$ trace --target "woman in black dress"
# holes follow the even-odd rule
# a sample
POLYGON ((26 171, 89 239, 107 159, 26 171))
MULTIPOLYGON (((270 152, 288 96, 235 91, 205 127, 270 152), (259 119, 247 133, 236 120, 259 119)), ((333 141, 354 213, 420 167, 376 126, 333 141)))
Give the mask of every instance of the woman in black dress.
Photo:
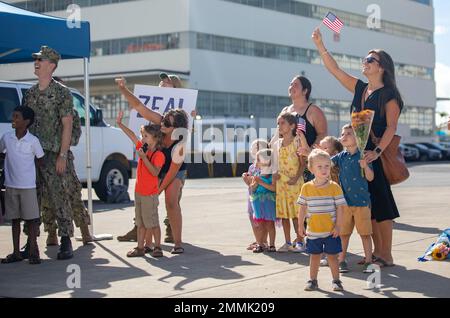
POLYGON ((378 146, 374 145, 370 138, 365 153, 365 157, 373 166, 375 178, 369 185, 369 189, 371 196, 371 205, 374 248, 375 262, 381 266, 390 266, 394 264, 392 253, 392 242, 393 220, 400 216, 389 184, 386 179, 381 162, 380 156, 384 149, 388 146, 396 132, 399 118, 403 105, 402 99, 396 85, 394 64, 392 58, 385 52, 381 50, 372 50, 363 61, 362 72, 369 82, 365 83, 342 70, 324 46, 319 28, 312 33, 312 38, 315 43, 328 71, 337 78, 345 88, 354 94, 352 105, 352 111, 360 111, 363 100, 364 108, 374 110, 375 114, 372 129, 376 137, 381 138, 378 146))

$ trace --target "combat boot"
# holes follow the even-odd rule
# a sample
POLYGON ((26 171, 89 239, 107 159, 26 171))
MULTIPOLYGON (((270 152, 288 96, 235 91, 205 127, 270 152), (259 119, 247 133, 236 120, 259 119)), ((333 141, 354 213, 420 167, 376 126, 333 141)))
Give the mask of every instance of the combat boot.
POLYGON ((72 245, 70 237, 66 236, 62 236, 61 238, 61 242, 59 250, 57 255, 57 259, 60 260, 64 260, 71 259, 73 256, 73 252, 72 245))
POLYGON ((126 234, 122 236, 118 236, 117 239, 118 241, 123 242, 137 241, 137 226, 133 226, 135 227, 126 234))
POLYGON ((47 247, 48 246, 57 246, 58 244, 58 239, 56 231, 56 229, 53 229, 49 230, 46 242, 47 247))
POLYGON ((80 226, 80 229, 82 237, 83 245, 86 245, 90 243, 88 242, 93 242, 93 239, 89 231, 89 229, 88 225, 84 224, 80 226))

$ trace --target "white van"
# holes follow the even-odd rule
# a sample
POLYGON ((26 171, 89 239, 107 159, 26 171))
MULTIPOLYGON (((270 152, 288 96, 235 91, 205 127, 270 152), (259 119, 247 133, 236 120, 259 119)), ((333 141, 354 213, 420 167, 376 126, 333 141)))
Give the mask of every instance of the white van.
MULTIPOLYGON (((93 186, 97 195, 101 200, 106 201, 108 189, 113 185, 124 185, 128 186, 129 178, 131 178, 132 168, 136 166, 133 160, 133 149, 127 136, 119 129, 110 126, 103 120, 102 111, 90 104, 91 145, 92 177, 93 186)), ((12 129, 11 124, 12 112, 15 107, 21 105, 22 98, 27 90, 33 85, 32 83, 0 81, 0 136, 12 129)), ((74 164, 78 177, 82 183, 86 183, 87 179, 86 162, 86 147, 85 112, 84 97, 77 90, 70 88, 73 98, 74 106, 81 118, 82 130, 82 135, 78 145, 70 147, 75 157, 74 164)))

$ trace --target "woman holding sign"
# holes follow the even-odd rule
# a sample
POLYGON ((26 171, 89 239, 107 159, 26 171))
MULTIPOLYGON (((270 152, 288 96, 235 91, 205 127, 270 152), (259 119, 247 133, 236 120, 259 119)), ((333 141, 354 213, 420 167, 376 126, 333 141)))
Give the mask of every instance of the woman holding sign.
POLYGON ((375 146, 370 137, 365 152, 365 159, 373 165, 375 177, 373 181, 368 183, 371 196, 371 203, 374 249, 373 253, 375 262, 381 266, 393 266, 392 245, 393 219, 400 216, 392 193, 390 185, 386 179, 380 157, 384 149, 389 145, 397 130, 398 120, 403 106, 403 102, 396 84, 394 63, 390 55, 382 50, 371 50, 366 58, 362 62, 362 72, 369 82, 365 83, 357 78, 350 75, 340 68, 330 53, 325 48, 320 30, 316 28, 312 34, 312 38, 328 71, 348 90, 355 95, 352 104, 352 111, 361 111, 363 107, 375 111, 372 129, 376 137, 380 138, 379 144, 375 146))
MULTIPOLYGON (((166 160, 159 176, 160 180, 159 193, 165 191, 165 203, 171 231, 173 237, 174 247, 171 252, 173 254, 181 254, 185 250, 181 247, 182 237, 182 219, 180 203, 184 181, 186 177, 186 166, 184 162, 184 151, 182 143, 183 137, 187 135, 188 119, 187 113, 180 109, 171 110, 163 115, 148 108, 126 87, 124 78, 118 78, 116 81, 120 91, 128 101, 130 107, 136 111, 147 120, 160 125, 164 135, 162 152, 164 153, 166 160), (172 138, 176 133, 179 138, 172 138)), ((167 87, 178 88, 182 86, 178 76, 161 73, 160 75, 161 81, 158 87, 167 87)))

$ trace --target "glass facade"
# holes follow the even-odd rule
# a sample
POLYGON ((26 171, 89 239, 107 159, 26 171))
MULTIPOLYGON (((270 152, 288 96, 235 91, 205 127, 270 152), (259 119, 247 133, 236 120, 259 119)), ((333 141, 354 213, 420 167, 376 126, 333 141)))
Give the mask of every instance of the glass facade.
POLYGON ((188 43, 181 40, 187 40, 188 36, 187 32, 182 33, 177 33, 161 34, 148 36, 128 38, 110 40, 100 41, 95 41, 91 43, 91 57, 100 56, 126 54, 144 52, 164 50, 177 49, 184 47, 188 48, 188 43))
MULTIPOLYGON (((192 36, 196 37, 196 49, 210 50, 228 53, 290 61, 299 63, 318 64, 323 64, 322 60, 318 51, 316 50, 294 47, 273 44, 226 37, 202 33, 192 33, 192 36)), ((420 66, 401 64, 397 63, 395 66, 397 76, 402 76, 426 79, 430 80, 434 79, 434 69, 420 66)), ((334 58, 341 67, 346 69, 357 70, 361 70, 361 57, 354 56, 343 54, 338 54, 332 53, 334 58)))
POLYGON ((39 13, 57 11, 65 11, 70 4, 76 4, 82 7, 87 7, 94 6, 111 4, 125 2, 136 1, 134 0, 30 0, 28 1, 24 1, 13 3, 15 6, 31 11, 39 13))
POLYGON ((409 125, 411 132, 411 136, 418 137, 429 136, 433 136, 434 118, 434 108, 430 107, 412 107, 406 106, 399 119, 399 123, 409 125))
MULTIPOLYGON (((343 11, 333 8, 310 4, 292 0, 222 0, 226 1, 285 13, 322 20, 327 13, 331 11, 344 21, 347 26, 358 28, 367 29, 367 16, 343 11)), ((136 1, 134 0, 30 0, 13 3, 14 5, 37 13, 65 10, 72 3, 79 5, 81 7, 86 7, 111 4, 125 2, 136 1)), ((415 39, 420 41, 433 42, 433 32, 426 30, 383 20, 381 22, 381 29, 374 29, 372 30, 403 37, 415 39)), ((431 0, 410 0, 427 5, 431 5, 431 0)))
MULTIPOLYGON (((317 50, 286 46, 269 43, 260 42, 220 36, 210 34, 191 32, 179 32, 175 33, 100 41, 92 42, 91 49, 91 54, 93 57, 100 56, 136 53, 141 52, 187 48, 206 50, 264 58, 311 64, 323 64, 322 60, 317 50)), ((395 66, 397 76, 402 76, 432 80, 434 79, 434 69, 420 66, 410 65, 397 63, 395 66)), ((361 70, 361 57, 332 53, 338 64, 343 68, 353 70, 361 70)))
MULTIPOLYGON (((343 11, 333 8, 316 5, 290 0, 222 0, 224 1, 262 8, 290 14, 322 20, 327 13, 331 11, 339 17, 345 24, 347 26, 364 29, 368 29, 367 24, 367 16, 343 11)), ((381 32, 407 38, 433 43, 433 32, 426 30, 393 22, 382 20, 380 29, 371 29, 376 32, 381 32)), ((430 5, 430 1, 424 1, 414 0, 414 1, 430 5)))

